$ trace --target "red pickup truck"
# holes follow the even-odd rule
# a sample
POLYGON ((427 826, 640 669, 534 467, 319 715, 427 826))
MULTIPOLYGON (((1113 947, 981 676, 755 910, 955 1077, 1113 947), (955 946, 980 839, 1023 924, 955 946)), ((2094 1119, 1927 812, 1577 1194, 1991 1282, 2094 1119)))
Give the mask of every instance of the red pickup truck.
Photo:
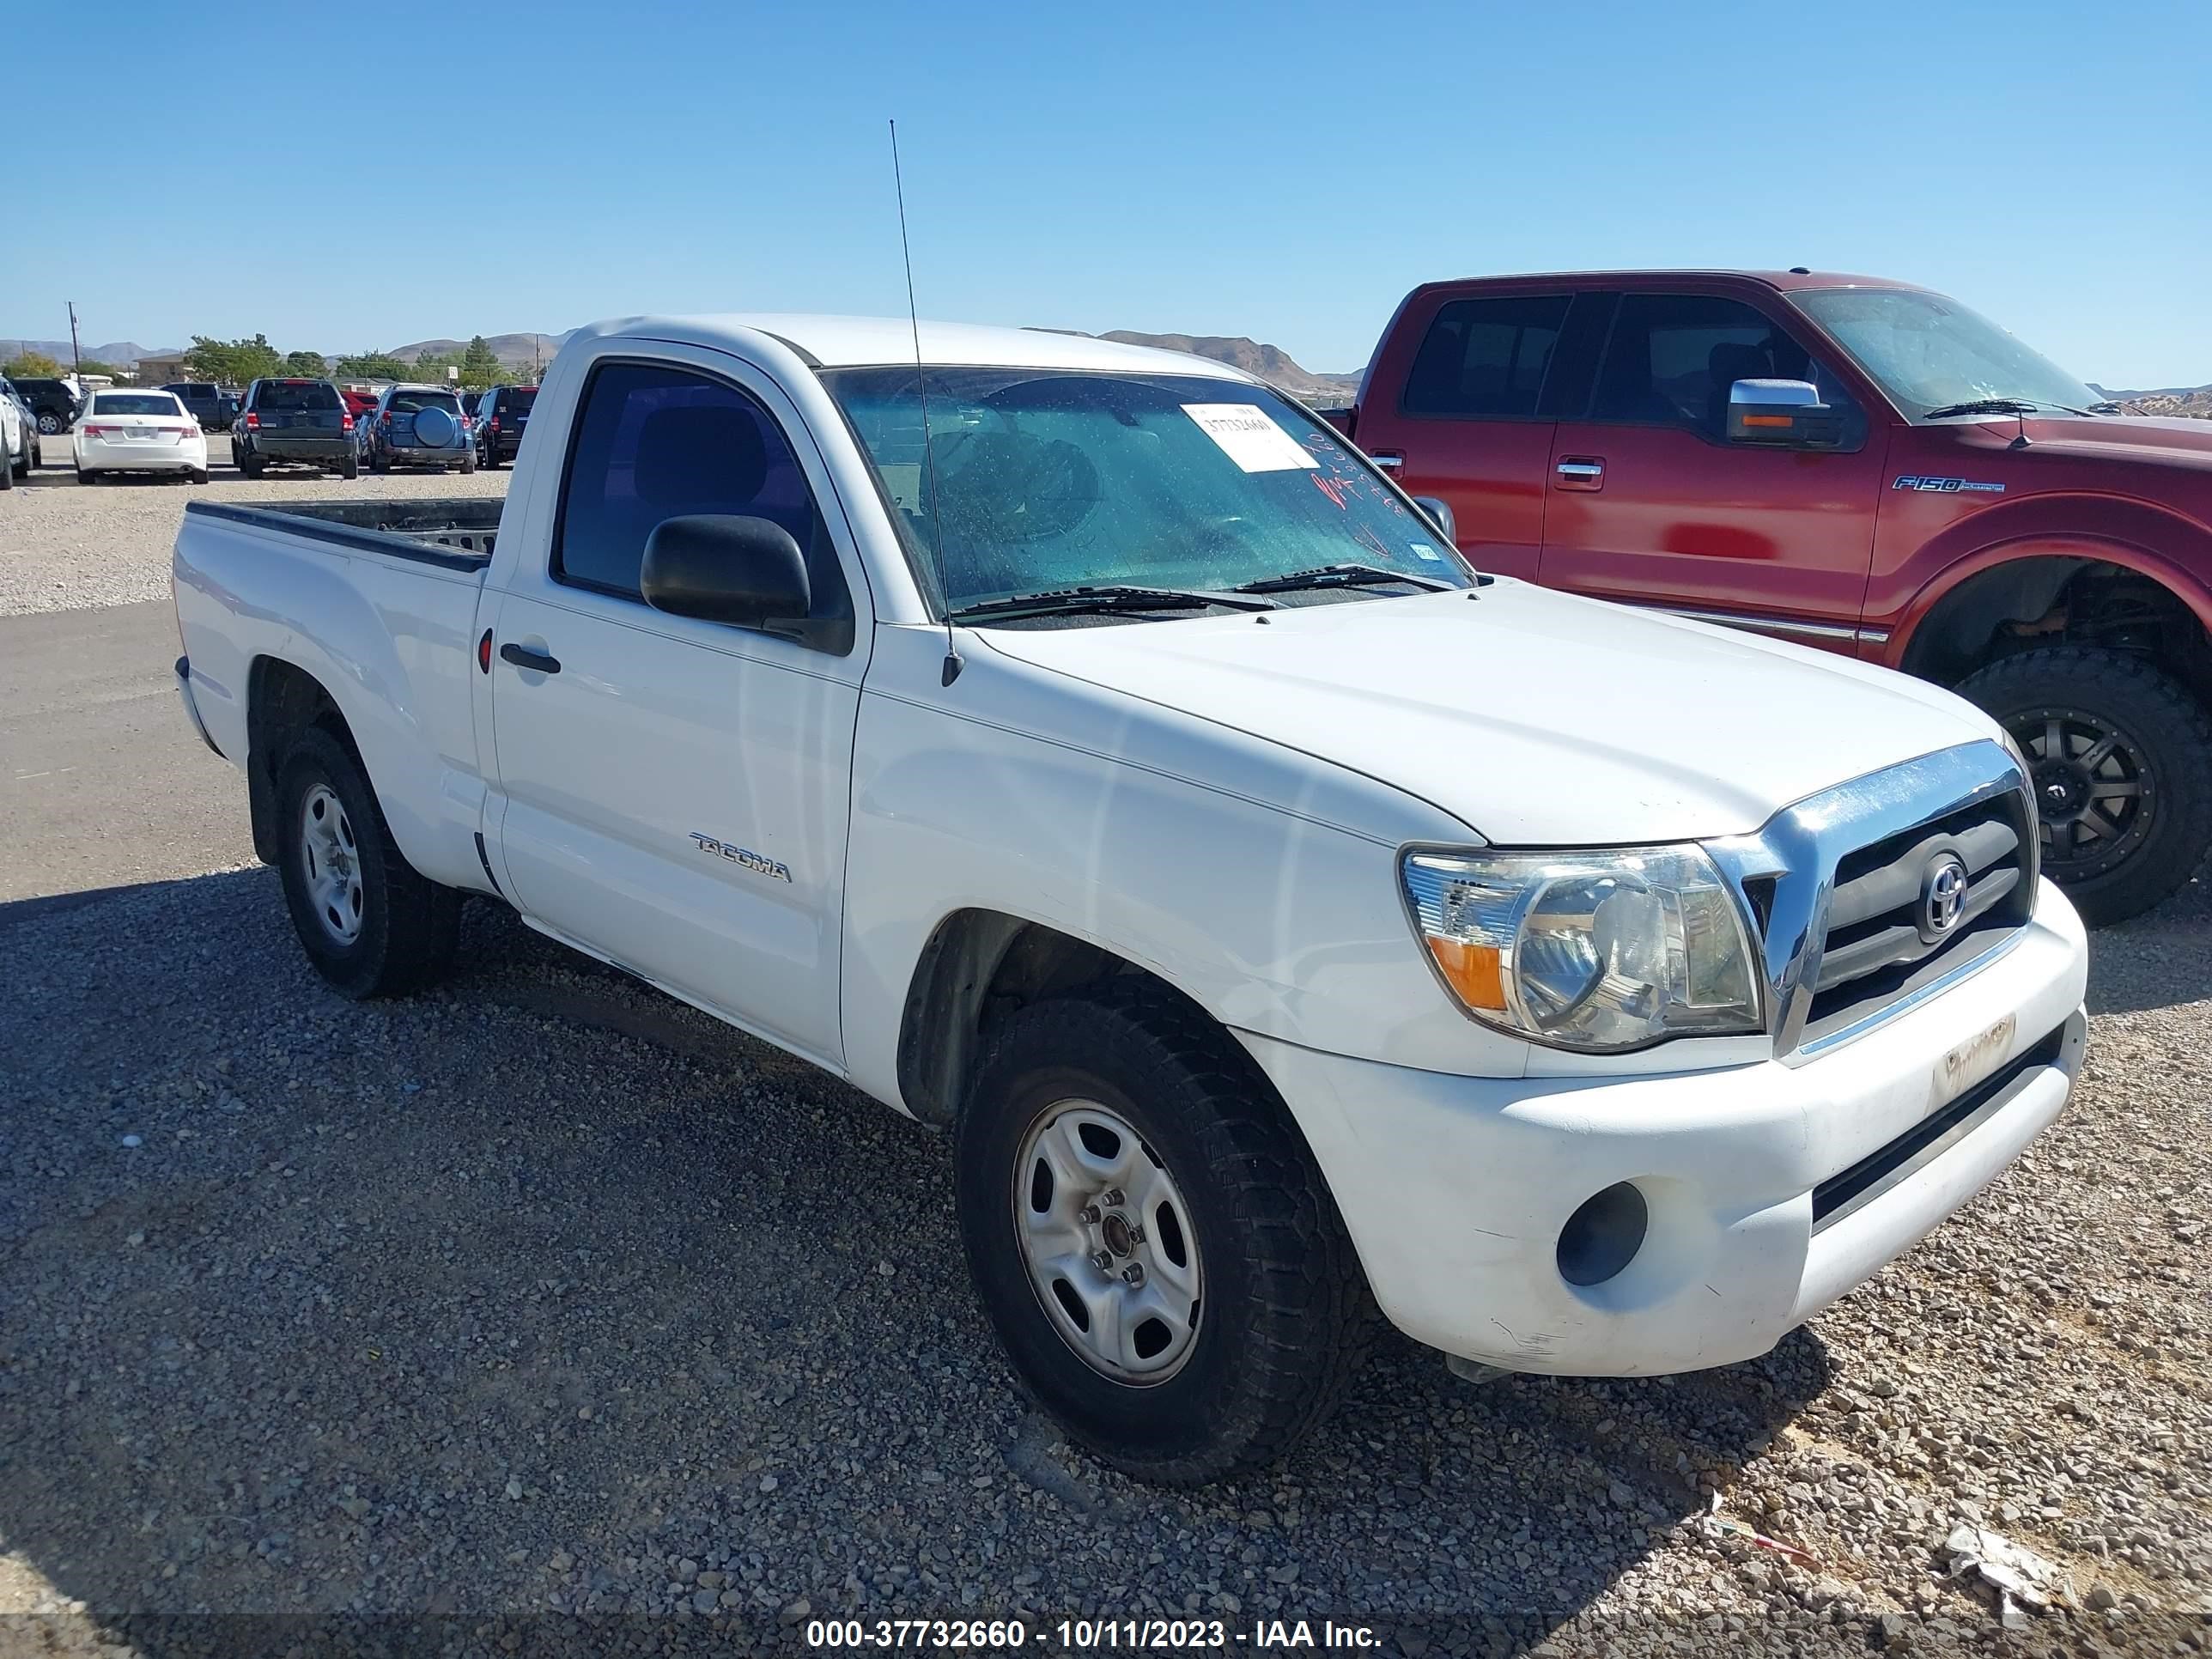
POLYGON ((2212 422, 2130 416, 1987 320, 1944 296, 1900 283, 1797 270, 1784 272, 1612 272, 1431 283, 1407 295, 1376 347, 1353 408, 1330 417, 1413 494, 1446 504, 1462 550, 1488 571, 1791 639, 1952 685, 2005 723, 2033 773, 2043 816, 2042 864, 2091 921, 2109 922, 2146 910, 2187 881, 2212 837, 2212 422))

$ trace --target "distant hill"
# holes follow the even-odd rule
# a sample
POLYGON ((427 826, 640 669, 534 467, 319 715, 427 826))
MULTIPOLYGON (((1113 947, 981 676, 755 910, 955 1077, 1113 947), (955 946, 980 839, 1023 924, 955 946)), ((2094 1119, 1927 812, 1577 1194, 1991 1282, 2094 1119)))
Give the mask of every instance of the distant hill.
MULTIPOLYGON (((85 359, 124 367, 144 356, 173 355, 183 348, 159 350, 141 346, 135 342, 123 341, 94 345, 86 343, 82 352, 85 359)), ((10 358, 21 351, 42 353, 57 360, 67 372, 73 358, 68 340, 39 340, 0 337, 0 358, 10 358)))
MULTIPOLYGON (((529 363, 538 356, 549 362, 574 330, 557 334, 523 332, 504 333, 485 337, 495 355, 504 363, 529 363)), ((434 338, 390 348, 390 354, 410 363, 425 349, 435 356, 460 355, 470 343, 466 339, 434 338)))
POLYGON ((1108 340, 1182 352, 1232 365, 1304 400, 1330 402, 1349 398, 1357 390, 1360 374, 1319 374, 1304 369, 1279 348, 1243 337, 1195 337, 1184 334, 1158 334, 1117 329, 1097 337, 1108 340))
POLYGON ((2176 416, 2212 419, 2212 385, 2137 391, 2109 389, 2090 382, 2093 390, 2119 404, 2131 414, 2176 416))

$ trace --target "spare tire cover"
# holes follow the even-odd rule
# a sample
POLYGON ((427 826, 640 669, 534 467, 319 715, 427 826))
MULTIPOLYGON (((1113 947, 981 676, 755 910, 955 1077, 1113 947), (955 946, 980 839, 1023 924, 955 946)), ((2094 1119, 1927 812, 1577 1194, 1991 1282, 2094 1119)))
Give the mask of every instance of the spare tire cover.
POLYGON ((453 442, 458 434, 458 426, 452 414, 442 408, 430 406, 417 410, 414 418, 414 430, 417 443, 429 447, 443 447, 453 442))

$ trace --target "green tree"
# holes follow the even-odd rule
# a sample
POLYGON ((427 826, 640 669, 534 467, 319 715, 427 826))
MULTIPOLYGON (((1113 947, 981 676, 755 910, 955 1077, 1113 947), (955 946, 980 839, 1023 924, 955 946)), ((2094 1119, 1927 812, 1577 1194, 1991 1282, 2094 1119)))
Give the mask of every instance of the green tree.
POLYGON ((502 366, 483 336, 478 335, 471 338, 460 361, 461 381, 465 387, 478 389, 497 384, 503 376, 502 366))
POLYGON ((321 354, 306 350, 295 350, 286 355, 283 362, 283 372, 289 375, 319 378, 329 373, 326 361, 321 354))
POLYGON ((0 370, 10 378, 52 378, 61 374, 61 366, 53 357, 43 353, 25 349, 0 366, 0 370))
POLYGON ((418 353, 412 368, 413 378, 420 381, 443 384, 447 381, 447 368, 459 366, 459 358, 453 353, 435 353, 426 348, 418 353))
POLYGON ((341 356, 336 362, 334 373, 347 380, 401 380, 408 374, 408 364, 387 352, 373 351, 341 356))
POLYGON ((125 371, 119 367, 94 359, 83 359, 76 367, 76 372, 87 375, 103 375, 113 379, 119 378, 125 371))
POLYGON ((240 386, 257 378, 273 377, 284 373, 284 360, 260 333, 253 337, 226 343, 209 337, 194 336, 185 362, 190 378, 240 386))

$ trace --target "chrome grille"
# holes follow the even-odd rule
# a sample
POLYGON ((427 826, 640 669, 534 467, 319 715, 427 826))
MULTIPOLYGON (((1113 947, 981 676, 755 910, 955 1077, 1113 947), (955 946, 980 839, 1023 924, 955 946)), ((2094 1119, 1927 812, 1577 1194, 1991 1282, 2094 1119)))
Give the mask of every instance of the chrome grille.
POLYGON ((1988 950, 2027 922, 2033 902, 2030 845, 2034 833, 2024 793, 2008 792, 1855 849, 1839 859, 1802 1043, 1815 1043, 1988 950), (1929 926, 1929 874, 1954 858, 1964 872, 1950 925, 1938 932, 1929 926))
POLYGON ((1785 808, 1753 835, 1707 844, 1760 922, 1768 1008, 1778 1058, 1795 1064, 1857 1036, 1923 1000, 2005 946, 2032 915, 2038 872, 2038 834, 2027 781, 2009 751, 1996 741, 1977 741, 1867 775, 1785 808), (1956 916, 1941 927, 1927 913, 1933 866, 1950 861, 1956 916))

